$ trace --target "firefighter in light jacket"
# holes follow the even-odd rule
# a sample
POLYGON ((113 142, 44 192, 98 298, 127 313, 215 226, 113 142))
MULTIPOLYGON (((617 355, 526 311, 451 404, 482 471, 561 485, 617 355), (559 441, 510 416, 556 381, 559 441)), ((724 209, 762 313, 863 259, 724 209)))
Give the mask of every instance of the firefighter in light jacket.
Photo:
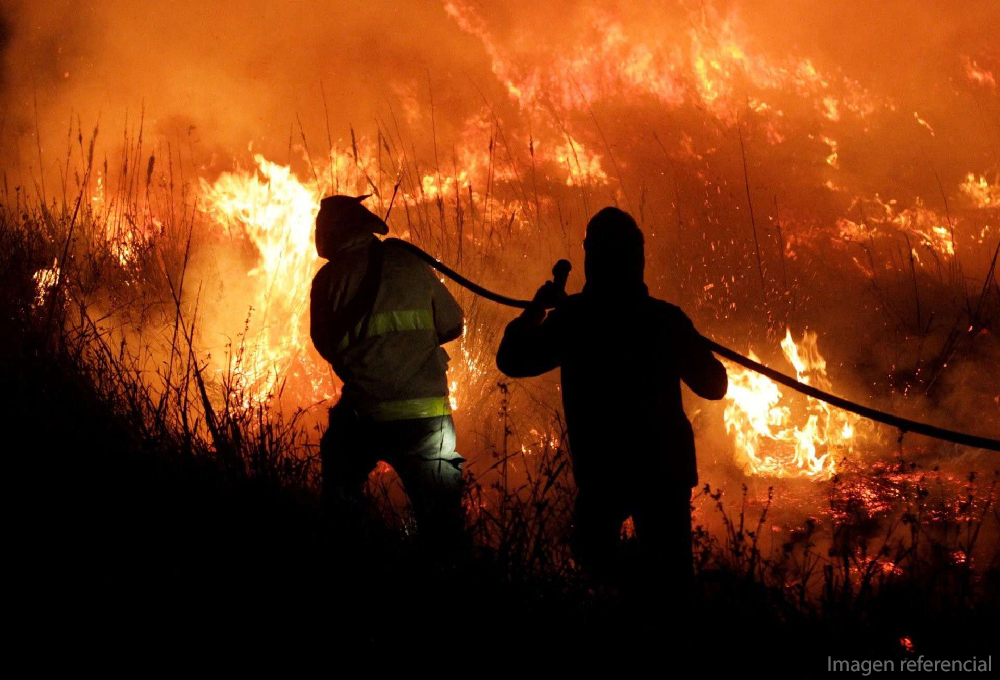
POLYGON ((431 541, 455 541, 463 530, 462 493, 462 458, 455 450, 455 429, 451 414, 446 373, 449 357, 441 345, 463 334, 463 309, 425 263, 393 243, 394 239, 379 240, 374 234, 388 234, 387 224, 361 204, 363 197, 331 196, 323 199, 316 220, 317 253, 328 261, 313 278, 310 307, 311 337, 320 355, 330 363, 344 385, 340 401, 329 411, 329 426, 321 440, 322 479, 324 503, 328 508, 356 507, 362 496, 363 484, 379 460, 389 463, 400 477, 414 509, 420 534, 431 541))

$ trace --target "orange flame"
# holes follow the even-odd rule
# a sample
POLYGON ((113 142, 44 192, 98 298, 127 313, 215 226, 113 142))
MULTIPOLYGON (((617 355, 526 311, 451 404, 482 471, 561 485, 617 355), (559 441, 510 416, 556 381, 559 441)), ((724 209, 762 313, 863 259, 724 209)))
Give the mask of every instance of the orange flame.
MULTIPOLYGON (((801 408, 785 399, 780 387, 767 377, 726 361, 729 382, 724 417, 726 431, 734 437, 737 462, 752 474, 780 477, 794 477, 799 476, 826 479, 835 474, 839 457, 854 450, 857 443, 860 417, 831 407, 825 403, 808 397, 805 407, 801 408)), ((788 329, 780 347, 793 368, 799 381, 828 391, 831 386, 826 374, 826 362, 817 348, 817 334, 806 331, 798 345, 788 329)), ((750 358, 758 360, 754 353, 750 351, 750 358)))
POLYGON ((293 362, 299 365, 317 398, 329 397, 332 388, 324 368, 308 357, 309 339, 307 314, 311 280, 320 265, 314 244, 313 227, 322 191, 315 183, 301 183, 289 168, 267 160, 258 153, 254 158, 258 168, 253 172, 239 171, 223 173, 213 184, 201 179, 202 209, 223 228, 226 235, 235 240, 248 239, 256 248, 259 254, 256 265, 246 272, 246 283, 252 290, 253 338, 247 338, 251 348, 237 369, 243 382, 259 398, 267 398, 293 362))
POLYGON ((33 275, 33 280, 36 286, 36 296, 32 306, 37 308, 44 306, 49 291, 54 287, 58 280, 60 271, 58 264, 58 259, 53 258, 53 266, 37 270, 33 275))

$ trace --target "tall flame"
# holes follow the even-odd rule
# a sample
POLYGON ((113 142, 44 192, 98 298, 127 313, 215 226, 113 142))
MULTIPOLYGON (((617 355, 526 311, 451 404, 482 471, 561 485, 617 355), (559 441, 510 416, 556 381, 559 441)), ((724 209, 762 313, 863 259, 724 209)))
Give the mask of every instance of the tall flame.
POLYGON ((253 172, 238 171, 223 173, 213 184, 201 179, 202 209, 221 226, 227 236, 235 241, 248 239, 258 251, 257 263, 246 272, 247 283, 253 291, 251 318, 255 332, 248 340, 252 347, 237 368, 243 381, 260 398, 267 397, 292 365, 314 388, 314 397, 329 397, 331 389, 325 368, 310 358, 307 351, 310 346, 307 316, 311 280, 320 265, 314 246, 313 227, 321 195, 320 186, 299 181, 289 167, 270 162, 259 153, 253 157, 258 168, 253 172))

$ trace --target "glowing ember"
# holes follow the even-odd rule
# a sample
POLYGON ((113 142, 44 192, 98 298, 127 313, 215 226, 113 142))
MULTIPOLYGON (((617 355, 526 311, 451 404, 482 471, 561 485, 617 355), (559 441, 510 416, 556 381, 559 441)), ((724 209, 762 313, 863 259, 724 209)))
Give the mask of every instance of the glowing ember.
MULTIPOLYGON (((859 416, 833 409, 823 402, 805 396, 805 406, 784 398, 778 385, 768 378, 726 361, 729 382, 724 415, 726 431, 734 437, 737 461, 750 474, 783 477, 805 476, 826 479, 835 474, 837 458, 853 450, 856 444, 859 416)), ((798 381, 829 391, 831 386, 826 374, 826 363, 817 346, 817 334, 806 331, 799 345, 793 340, 790 330, 786 330, 786 336, 780 344, 785 357, 793 367, 798 381)), ((749 357, 759 360, 752 351, 749 357)))

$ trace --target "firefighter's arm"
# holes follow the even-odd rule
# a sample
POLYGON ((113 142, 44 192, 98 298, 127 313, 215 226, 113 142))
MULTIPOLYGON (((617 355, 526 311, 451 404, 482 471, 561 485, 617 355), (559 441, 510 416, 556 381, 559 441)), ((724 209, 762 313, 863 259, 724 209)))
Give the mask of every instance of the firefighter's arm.
POLYGON ((461 336, 464 326, 464 314, 462 308, 440 280, 428 270, 428 274, 432 282, 432 301, 434 322, 439 344, 443 344, 461 336))
POLYGON ((678 329, 680 338, 681 356, 679 357, 681 378, 698 396, 711 400, 721 400, 728 390, 728 378, 724 365, 715 357, 706 341, 696 330, 692 322, 684 314, 678 329))
POLYGON ((332 363, 335 352, 336 344, 339 340, 331 337, 332 326, 331 322, 332 310, 329 299, 329 280, 325 273, 322 269, 313 280, 310 295, 310 332, 311 338, 318 352, 326 360, 332 363))
POLYGON ((536 376, 556 368, 561 364, 560 315, 555 309, 546 316, 543 307, 528 307, 521 316, 511 321, 506 328, 497 353, 497 367, 507 376, 515 378, 536 376))

